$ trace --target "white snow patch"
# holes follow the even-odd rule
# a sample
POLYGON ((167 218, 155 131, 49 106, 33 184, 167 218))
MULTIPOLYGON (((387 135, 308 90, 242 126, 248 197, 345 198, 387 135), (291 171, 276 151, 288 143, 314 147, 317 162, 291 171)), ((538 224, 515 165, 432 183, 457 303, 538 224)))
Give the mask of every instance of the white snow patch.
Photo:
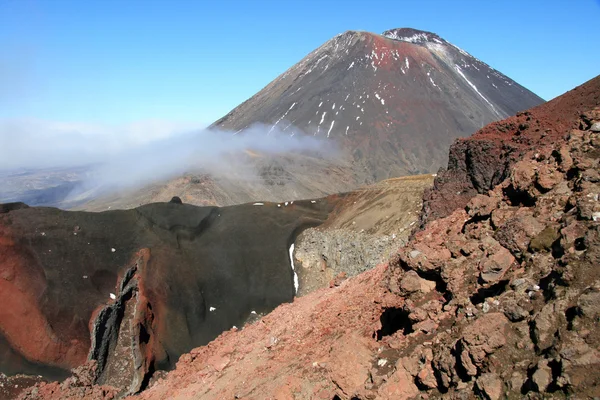
POLYGON ((381 101, 382 105, 385 105, 385 100, 380 97, 378 93, 375 93, 375 97, 379 100, 381 101))
POLYGON ((327 112, 323 112, 321 119, 321 122, 320 120, 319 125, 323 123, 325 116, 327 112))
POLYGON ((477 88, 472 82, 468 80, 458 65, 455 65, 455 68, 459 74, 486 103, 488 103, 494 112, 498 115, 499 115, 497 111, 493 105, 486 97, 481 94, 477 88))
POLYGON ((405 57, 405 64, 407 69, 409 69, 409 61, 407 57, 405 57))
POLYGON ((317 67, 320 62, 324 59, 328 57, 328 55, 326 54, 322 56, 310 67, 310 69, 306 71, 305 75, 310 73, 314 70, 313 69, 317 67))
POLYGON ((113 253, 117 251, 116 250, 115 248, 111 248, 111 252, 113 253))
POLYGON ((314 204, 317 202, 315 200, 311 200, 311 203, 314 204))
POLYGON ((438 85, 437 86, 431 77, 429 77, 429 79, 433 86, 436 87, 441 90, 438 85))
POLYGON ((217 309, 214 307, 210 307, 209 310, 211 312, 213 312, 217 309))
POLYGON ((293 109, 293 108, 296 104, 296 102, 294 102, 290 107, 275 123, 271 128, 268 133, 269 134, 274 130, 276 126, 289 112, 289 111, 293 109))
POLYGON ((336 120, 333 120, 328 131, 327 136, 328 138, 330 135, 330 133, 334 125, 335 121, 336 120))
POLYGON ((297 293, 298 292, 299 284, 298 276, 295 270, 295 268, 293 258, 294 247, 294 243, 292 243, 289 249, 289 254, 291 266, 294 276, 294 281, 295 293, 297 293))
POLYGON ((350 69, 354 66, 355 62, 353 61, 349 66, 347 69, 348 71, 350 69))
POLYGON ((261 202, 257 202, 257 203, 252 204, 255 206, 262 206, 265 204, 261 202))
POLYGON ((428 35, 424 33, 418 33, 411 36, 398 36, 397 32, 393 32, 391 33, 387 33, 385 36, 392 39, 402 41, 413 43, 419 43, 427 41, 431 40, 430 39, 428 35))
POLYGON ((349 128, 349 126, 347 126, 345 133, 345 135, 347 135, 349 128))
POLYGON ((337 104, 333 103, 332 110, 334 110, 336 105, 337 104))
POLYGON ((287 206, 288 204, 287 200, 284 204, 284 206, 287 206))
POLYGON ((110 293, 109 296, 112 300, 115 300, 116 299, 116 295, 114 293, 110 293))
POLYGON ((321 107, 323 103, 323 101, 321 101, 318 106, 319 107, 321 107))

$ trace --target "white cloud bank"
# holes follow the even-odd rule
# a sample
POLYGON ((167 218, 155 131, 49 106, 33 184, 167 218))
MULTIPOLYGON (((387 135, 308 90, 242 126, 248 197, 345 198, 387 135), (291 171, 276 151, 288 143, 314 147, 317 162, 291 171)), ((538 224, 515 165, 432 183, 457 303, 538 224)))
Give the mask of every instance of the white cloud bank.
POLYGON ((34 120, 0 120, 0 170, 62 168, 90 166, 90 173, 83 183, 87 189, 100 187, 110 189, 137 187, 198 170, 203 170, 215 173, 233 168, 239 171, 244 169, 243 163, 235 165, 236 153, 248 150, 274 154, 309 151, 322 153, 332 151, 331 142, 288 128, 285 133, 260 125, 252 126, 240 134, 220 130, 194 129, 193 124, 172 123, 164 121, 146 121, 120 126, 111 126, 40 121, 34 120))

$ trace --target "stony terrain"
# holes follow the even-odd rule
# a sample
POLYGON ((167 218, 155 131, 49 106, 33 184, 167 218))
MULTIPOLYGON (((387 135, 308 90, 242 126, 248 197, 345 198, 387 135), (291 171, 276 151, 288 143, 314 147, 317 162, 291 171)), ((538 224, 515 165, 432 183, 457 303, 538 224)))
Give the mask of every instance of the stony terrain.
MULTIPOLYGON (((499 154, 503 159, 513 156, 488 190, 476 193, 443 215, 430 214, 409 242, 388 262, 332 287, 321 289, 276 308, 273 312, 241 328, 227 331, 206 346, 200 347, 181 357, 174 372, 156 380, 139 396, 146 399, 233 398, 363 399, 454 398, 595 398, 600 396, 600 329, 600 271, 597 267, 600 261, 600 77, 595 79, 521 118, 557 112, 545 141, 536 129, 520 129, 496 135, 499 143, 511 143, 516 135, 523 144, 518 154, 510 146, 500 147, 499 154)), ((113 398, 114 390, 90 385, 83 371, 61 384, 40 384, 22 398, 113 398)), ((448 176, 439 176, 428 200, 453 194, 443 189, 448 176)), ((489 171, 485 158, 471 159, 468 171, 489 171)), ((475 185, 469 178, 463 186, 475 185)))
POLYGON ((570 129, 580 127, 581 113, 598 105, 600 101, 600 79, 596 77, 588 82, 549 102, 501 121, 489 124, 467 139, 459 139, 450 147, 448 168, 440 171, 432 189, 427 192, 424 199, 425 206, 421 218, 422 222, 449 215, 455 208, 465 206, 472 196, 479 193, 485 193, 507 178, 511 166, 527 152, 550 143, 564 140, 565 133, 570 129))
POLYGON ((406 244, 410 233, 418 221, 419 212, 422 207, 423 191, 431 187, 434 177, 429 174, 390 179, 353 191, 338 202, 325 222, 320 226, 303 231, 295 241, 294 260, 300 283, 297 295, 301 296, 323 287, 339 284, 342 280, 373 268, 377 265, 388 260, 398 249, 406 244))

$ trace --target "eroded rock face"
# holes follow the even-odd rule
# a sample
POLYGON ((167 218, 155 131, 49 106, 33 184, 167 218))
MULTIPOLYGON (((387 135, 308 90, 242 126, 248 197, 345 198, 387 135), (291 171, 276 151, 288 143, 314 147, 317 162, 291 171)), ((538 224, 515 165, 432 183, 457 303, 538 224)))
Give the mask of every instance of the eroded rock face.
POLYGON ((46 379, 64 379, 72 368, 78 367, 90 360, 97 361, 93 375, 97 383, 118 388, 117 394, 134 393, 145 387, 152 371, 173 367, 178 357, 200 344, 205 344, 233 326, 241 326, 247 319, 267 312, 294 297, 293 273, 289 257, 289 247, 298 233, 325 220, 335 201, 321 200, 313 202, 302 200, 283 208, 269 202, 257 207, 251 204, 225 208, 199 207, 175 203, 158 203, 131 210, 100 213, 69 212, 50 208, 28 208, 18 204, 2 206, 0 217, 0 371, 12 376, 19 374, 41 375, 46 379))
MULTIPOLYGON (((450 147, 448 167, 439 171, 433 188, 426 192, 421 219, 421 228, 428 221, 448 216, 457 208, 464 208, 472 197, 478 194, 485 194, 511 175, 518 185, 525 184, 536 177, 536 171, 527 168, 511 170, 512 166, 522 159, 524 154, 530 151, 542 156, 541 148, 553 142, 559 143, 564 141, 564 136, 570 129, 591 126, 596 117, 593 108, 599 106, 600 78, 596 77, 588 82, 547 103, 498 122, 491 123, 467 139, 459 139, 450 147)), ((559 179, 559 172, 567 172, 572 162, 569 158, 568 151, 559 147, 555 150, 563 155, 556 168, 561 171, 539 171, 537 180, 541 188, 548 191, 559 179)))
POLYGON ((371 269, 387 260, 406 244, 411 231, 418 220, 418 213, 422 205, 422 198, 424 190, 432 185, 433 179, 432 175, 421 175, 387 180, 360 189, 347 195, 343 200, 339 202, 325 223, 315 228, 310 228, 302 232, 295 241, 294 259, 300 283, 297 295, 302 296, 319 288, 337 285, 341 280, 371 269))

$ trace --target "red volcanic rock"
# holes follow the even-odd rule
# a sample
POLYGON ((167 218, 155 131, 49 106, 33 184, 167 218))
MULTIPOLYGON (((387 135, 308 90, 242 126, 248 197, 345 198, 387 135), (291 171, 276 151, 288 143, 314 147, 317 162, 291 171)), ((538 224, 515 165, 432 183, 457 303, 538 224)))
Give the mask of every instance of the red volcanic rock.
MULTIPOLYGON (((426 192, 421 219, 421 227, 427 221, 436 219, 449 215, 454 209, 465 207, 471 198, 478 193, 483 194, 507 178, 511 167, 529 151, 538 151, 543 145, 555 142, 560 143, 564 141, 564 137, 571 129, 580 127, 582 113, 600 105, 600 77, 597 77, 553 100, 504 120, 489 124, 467 139, 459 139, 451 146, 449 160, 447 169, 439 171, 432 189, 426 192)), ((562 147, 557 150, 561 155, 559 166, 565 173, 571 165, 567 149, 562 147)), ((517 183, 524 171, 532 180, 536 172, 527 170, 517 173, 517 183)))
POLYGON ((141 394, 146 398, 168 398, 176 394, 182 398, 205 397, 215 398, 254 397, 274 396, 278 393, 283 398, 300 393, 309 398, 332 398, 337 394, 343 397, 362 394, 377 361, 373 358, 382 343, 373 338, 382 326, 379 317, 386 308, 403 306, 403 299, 388 291, 385 281, 395 274, 385 265, 381 265, 375 269, 342 283, 339 287, 321 290, 295 300, 293 304, 282 305, 269 315, 237 332, 226 332, 207 346, 193 350, 188 357, 180 359, 176 370, 169 374, 168 381, 161 382, 141 394), (215 359, 219 367, 215 369, 215 359))
POLYGON ((46 281, 43 268, 35 254, 25 245, 16 240, 10 226, 0 224, 0 305, 0 332, 16 351, 25 356, 29 360, 46 365, 68 369, 73 368, 85 362, 89 346, 89 336, 77 337, 62 336, 50 322, 40 306, 39 297, 46 289, 46 281), (24 315, 28 318, 15 318, 24 315))

